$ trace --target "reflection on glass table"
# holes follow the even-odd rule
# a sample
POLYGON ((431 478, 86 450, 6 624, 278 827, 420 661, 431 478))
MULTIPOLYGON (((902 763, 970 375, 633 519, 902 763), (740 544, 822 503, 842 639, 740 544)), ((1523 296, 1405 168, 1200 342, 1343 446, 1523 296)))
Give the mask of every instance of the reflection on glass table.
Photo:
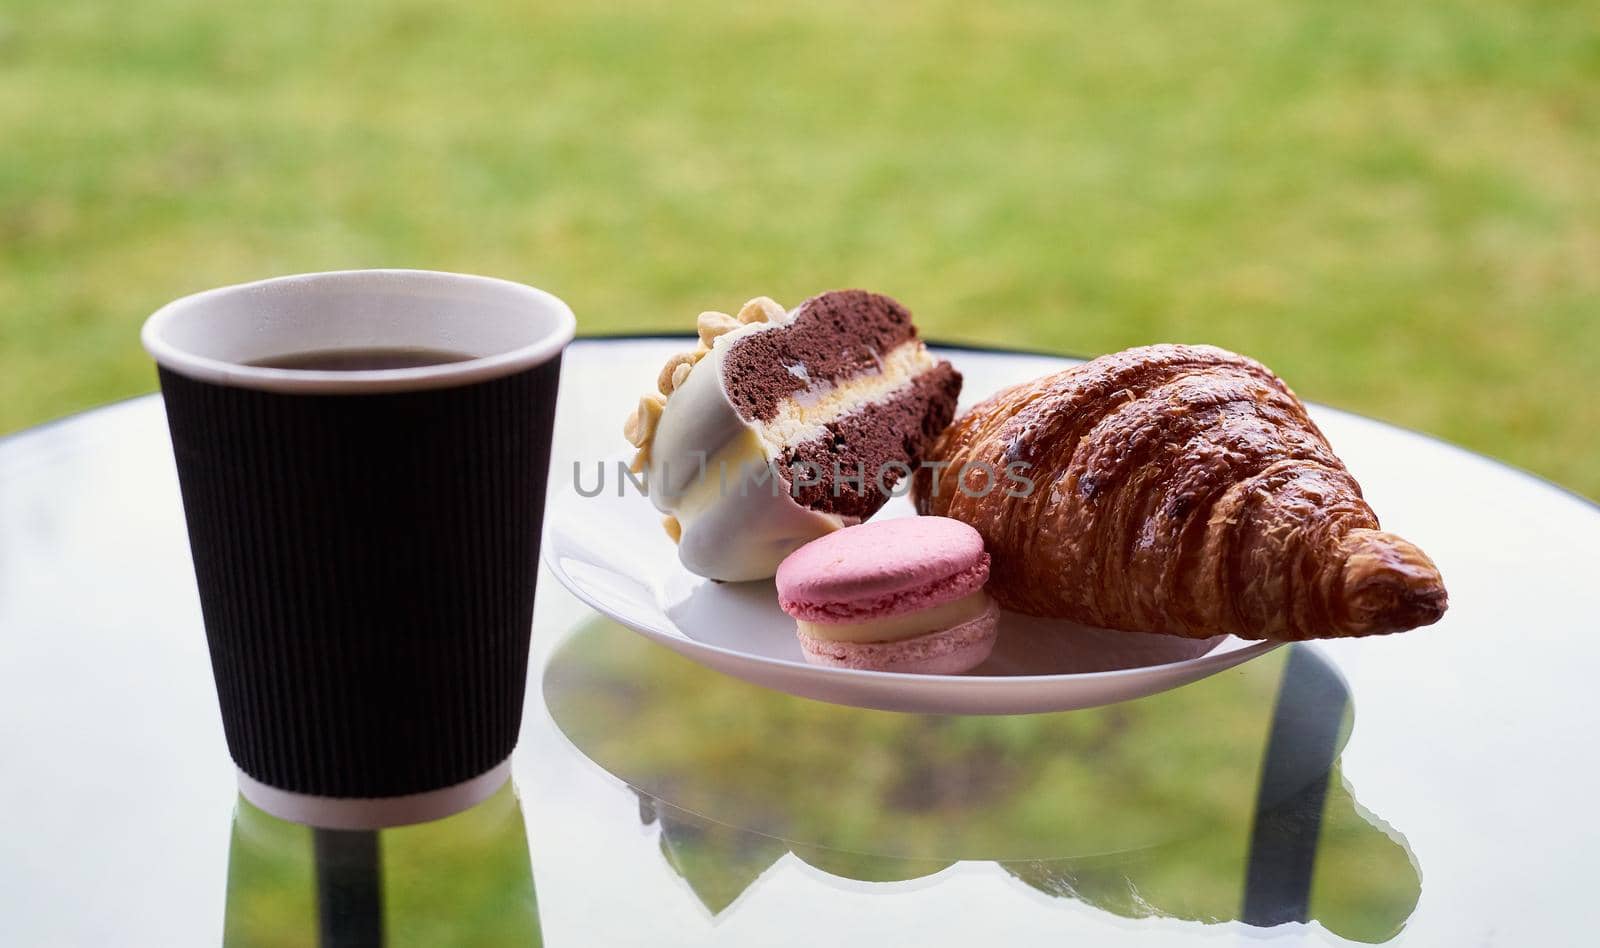
POLYGON ((1341 937, 1376 944, 1398 934, 1420 898, 1420 872, 1401 834, 1361 808, 1340 773, 1338 754, 1351 735, 1354 705, 1343 679, 1313 647, 1295 646, 1203 682, 1134 702, 1077 712, 1005 717, 956 717, 886 713, 829 705, 773 693, 708 671, 611 623, 595 620, 578 629, 553 655, 544 674, 544 698, 556 723, 582 752, 639 794, 641 821, 659 826, 661 854, 713 916, 729 913, 772 865, 789 855, 841 879, 888 883, 929 877, 960 861, 996 862, 1022 885, 1128 918, 1162 916, 1204 923, 1235 920, 1258 926, 1314 920, 1341 937))
MULTIPOLYGON (((1335 945, 1349 938, 1407 946, 1575 946, 1596 943, 1594 784, 1600 777, 1596 555, 1600 510, 1509 469, 1442 444, 1336 411, 1313 413, 1363 481, 1390 529, 1422 539, 1451 582, 1452 613, 1427 632, 1283 650, 1210 680, 1144 701, 1080 713, 1009 718, 921 718, 835 708, 764 692, 688 666, 630 632, 601 624, 547 572, 540 579, 528 706, 512 768, 527 833, 492 847, 418 856, 433 828, 400 829, 378 840, 384 934, 395 945, 529 943, 536 877, 539 937, 556 946, 973 946, 1050 944, 1102 946, 1335 945), (1335 666, 1348 685, 1348 712, 1297 687, 1277 698, 1302 650, 1335 666), (1323 801, 1259 806, 1288 787, 1321 789, 1323 801), (1271 736, 1323 734, 1337 720, 1332 743, 1271 736), (1310 920, 1261 928, 1276 916, 1310 920)), ((161 404, 148 397, 0 441, 0 809, 10 816, 0 848, 0 945, 215 945, 226 928, 231 944, 314 946, 319 922, 313 836, 269 822, 290 850, 253 850, 235 838, 236 774, 225 749, 161 404)), ((607 455, 639 394, 616 379, 649 377, 685 340, 579 341, 566 355, 553 472, 607 455)), ((971 380, 1058 369, 1056 359, 961 352, 961 368, 971 380)))
POLYGON ((239 797, 229 849, 224 944, 232 948, 318 945, 327 948, 469 945, 474 946, 532 946, 541 944, 541 931, 522 808, 509 781, 498 793, 472 809, 440 821, 380 831, 317 830, 270 816, 239 797))

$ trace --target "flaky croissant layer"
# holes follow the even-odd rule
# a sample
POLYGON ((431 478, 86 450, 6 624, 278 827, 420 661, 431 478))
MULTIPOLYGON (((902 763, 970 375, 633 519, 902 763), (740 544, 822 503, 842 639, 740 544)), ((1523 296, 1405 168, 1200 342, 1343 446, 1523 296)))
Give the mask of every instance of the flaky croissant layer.
POLYGON ((1251 639, 1293 640, 1392 633, 1436 622, 1446 609, 1447 596, 1439 571, 1420 548, 1383 530, 1356 483, 1287 385, 1254 360, 1211 346, 1156 345, 1118 352, 1000 392, 957 419, 933 447, 932 459, 943 463, 918 470, 913 487, 919 511, 965 520, 983 535, 993 560, 989 590, 1006 609, 1108 628, 1160 632, 1199 638, 1228 633, 1251 639), (993 471, 1024 472, 1033 489, 997 489, 993 471))

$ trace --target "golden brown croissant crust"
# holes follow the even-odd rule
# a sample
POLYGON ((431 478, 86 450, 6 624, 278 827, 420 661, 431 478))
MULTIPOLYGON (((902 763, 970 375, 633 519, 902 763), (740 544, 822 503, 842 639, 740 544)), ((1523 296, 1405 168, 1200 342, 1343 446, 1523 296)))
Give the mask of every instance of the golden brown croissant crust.
POLYGON ((1211 346, 1158 345, 1118 352, 1000 392, 961 416, 938 440, 930 458, 950 466, 918 470, 912 488, 919 511, 964 520, 983 534, 993 559, 989 590, 1007 609, 1103 627, 1205 637, 1222 633, 1283 640, 1393 633, 1436 622, 1446 609, 1447 597, 1438 569, 1417 546, 1384 531, 1351 476, 1288 386, 1254 360, 1211 346), (997 474, 1011 468, 1034 481, 1031 492, 997 474))

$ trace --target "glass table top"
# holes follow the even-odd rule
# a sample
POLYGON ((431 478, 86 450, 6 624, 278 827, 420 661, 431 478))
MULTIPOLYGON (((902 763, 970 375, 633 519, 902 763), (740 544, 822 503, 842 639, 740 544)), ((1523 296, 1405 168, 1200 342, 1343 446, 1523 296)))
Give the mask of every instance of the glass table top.
MULTIPOLYGON (((1587 815, 1600 769, 1600 701, 1595 698, 1600 508, 1527 475, 1425 437, 1324 408, 1312 411, 1389 527, 1427 548, 1447 577, 1452 610, 1438 626, 1387 639, 1295 645, 1204 681, 1138 701, 1072 713, 998 717, 908 715, 832 706, 763 690, 705 669, 591 613, 546 575, 540 581, 527 705, 511 783, 480 807, 436 823, 366 834, 313 830, 274 819, 239 799, 222 737, 160 400, 144 397, 0 441, 0 803, 8 823, 0 845, 0 940, 7 944, 462 945, 1302 944, 1587 945, 1600 927, 1591 892, 1600 831, 1587 815)), ((580 340, 566 356, 551 487, 566 487, 575 463, 619 454, 621 421, 676 340, 580 340)), ((976 398, 988 375, 1059 367, 1047 357, 952 351, 976 398)))

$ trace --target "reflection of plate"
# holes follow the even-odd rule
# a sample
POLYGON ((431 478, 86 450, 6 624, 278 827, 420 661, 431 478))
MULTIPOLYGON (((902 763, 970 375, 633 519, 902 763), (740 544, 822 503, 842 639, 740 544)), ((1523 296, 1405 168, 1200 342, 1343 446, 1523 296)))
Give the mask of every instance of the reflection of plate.
MULTIPOLYGON (((1399 932, 1421 895, 1418 868, 1402 834, 1358 804, 1338 762, 1355 718, 1348 684, 1317 650, 1300 644, 1185 688, 1098 709, 1007 717, 890 714, 804 701, 727 678, 646 641, 616 623, 597 618, 581 624, 550 650, 540 690, 551 719, 581 753, 639 794, 638 808, 617 803, 614 815, 655 827, 661 855, 713 915, 731 912, 747 892, 783 886, 781 864, 803 863, 836 882, 942 884, 939 877, 991 862, 1034 890, 1132 919, 1160 916, 1214 923, 1234 919, 1256 926, 1315 921, 1343 938, 1379 943, 1399 932)), ((972 904, 973 917, 1010 912, 1002 898, 972 904)), ((877 884, 848 890, 893 897, 905 888, 877 884)), ((767 905, 785 898, 769 890, 760 897, 767 905)))
MULTIPOLYGON (((1129 700, 1183 685, 1232 667, 1275 648, 1278 643, 1247 642, 1230 636, 1198 641, 1166 636, 1106 631, 1004 614, 994 655, 974 672, 957 676, 902 674, 806 665, 795 638, 793 621, 779 609, 772 581, 717 585, 685 571, 660 527, 656 510, 630 487, 621 494, 609 485, 597 495, 588 498, 571 489, 552 498, 543 548, 546 562, 565 587, 598 611, 703 665, 760 685, 799 696, 860 707, 929 713, 1004 714, 1070 710, 1129 700)), ((879 517, 911 515, 910 502, 897 498, 879 517)))

